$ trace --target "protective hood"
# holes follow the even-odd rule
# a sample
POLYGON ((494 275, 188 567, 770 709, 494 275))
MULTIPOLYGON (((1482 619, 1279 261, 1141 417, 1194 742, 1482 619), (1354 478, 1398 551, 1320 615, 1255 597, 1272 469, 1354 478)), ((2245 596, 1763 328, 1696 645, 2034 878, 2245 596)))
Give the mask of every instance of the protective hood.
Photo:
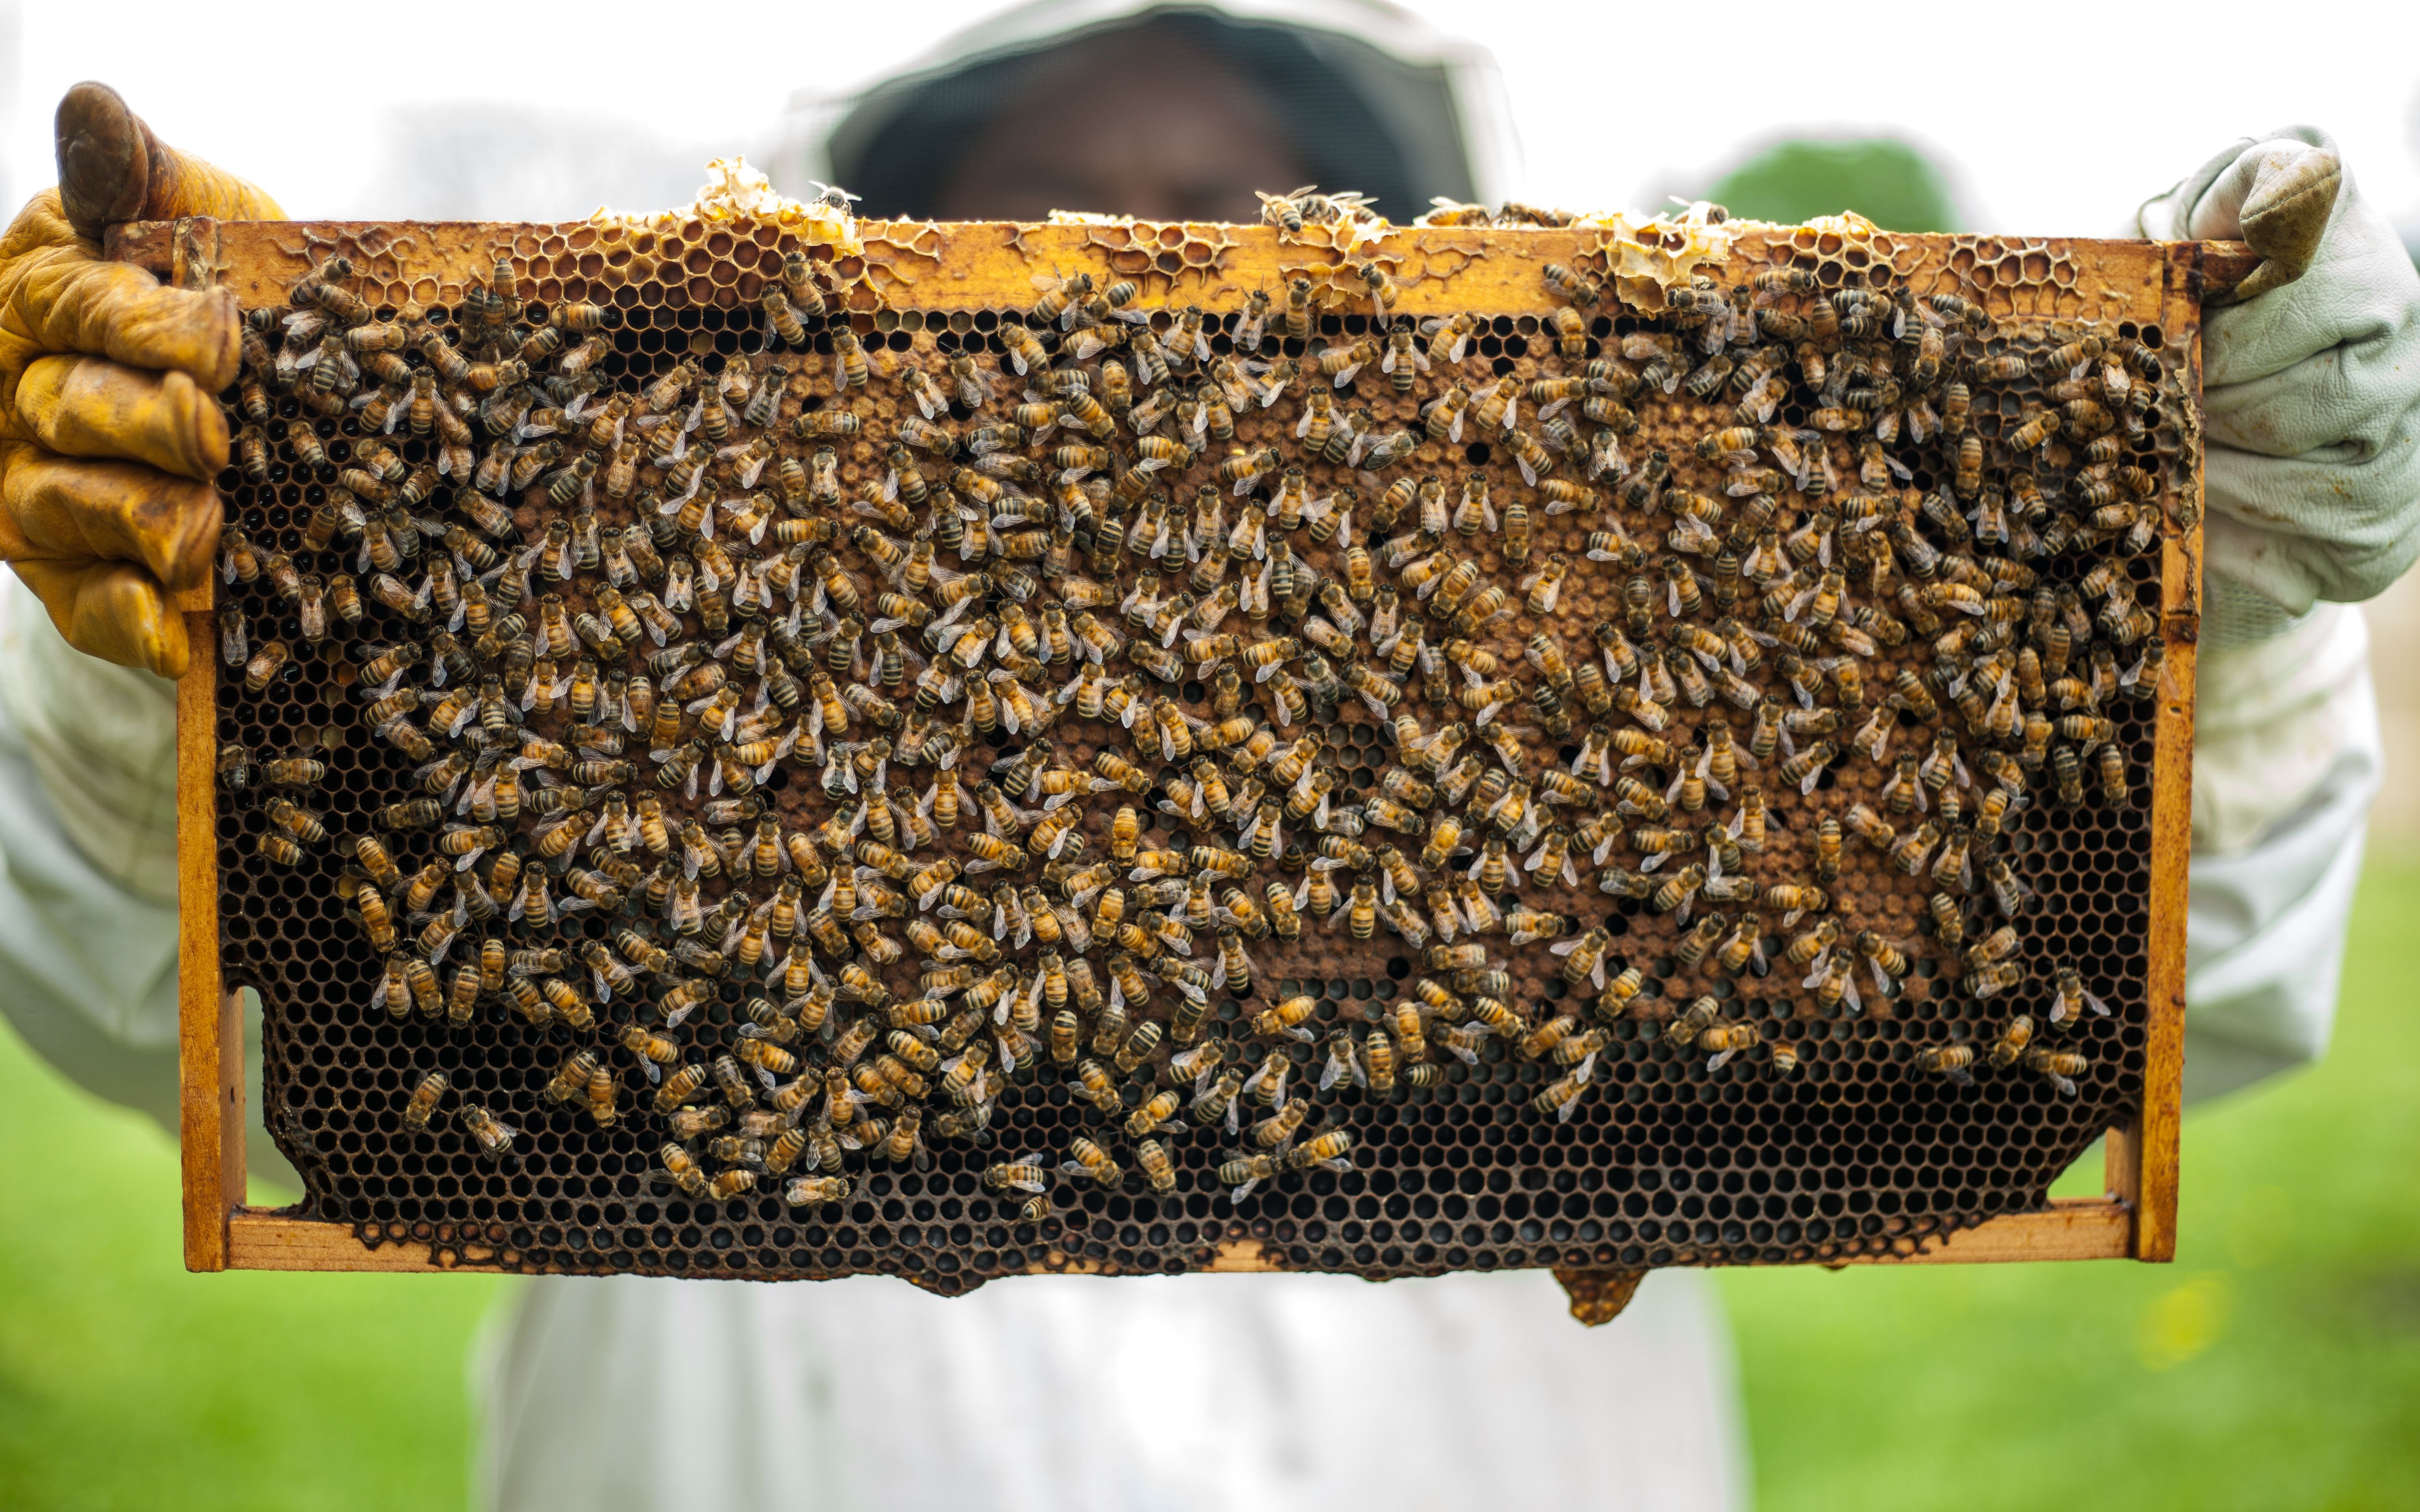
POLYGON ((1364 192, 1388 218, 1407 223, 1437 196, 1495 203, 1510 191, 1519 172, 1519 150, 1502 80, 1492 54, 1380 0, 1036 0, 961 30, 891 78, 842 94, 807 88, 793 97, 767 170, 779 189, 804 198, 814 182, 835 182, 867 196, 859 211, 874 217, 927 212, 915 199, 931 190, 934 165, 991 116, 1027 57, 1078 39, 1171 16, 1200 26, 1202 40, 1266 87, 1269 103, 1325 188, 1364 192))

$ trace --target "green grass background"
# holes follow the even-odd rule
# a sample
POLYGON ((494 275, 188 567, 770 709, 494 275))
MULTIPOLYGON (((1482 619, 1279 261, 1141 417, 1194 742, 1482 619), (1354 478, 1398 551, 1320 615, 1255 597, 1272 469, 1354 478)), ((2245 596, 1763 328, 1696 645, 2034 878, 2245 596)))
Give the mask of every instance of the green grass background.
MULTIPOLYGON (((2420 1505, 2420 1023, 2413 985, 2420 857, 2373 864, 2356 915, 2336 1045, 2319 1070, 2189 1117, 2179 1262, 1752 1272, 1723 1276, 1738 1338, 1762 1508, 2379 1508, 2420 1505)), ((180 1269, 175 1151, 148 1122, 96 1103, 62 1082, 0 1027, 0 1508, 444 1508, 463 1501, 470 1440, 464 1359, 501 1282, 486 1276, 188 1275, 180 1269)), ((2097 1189, 2097 1157, 2068 1186, 2097 1189)))

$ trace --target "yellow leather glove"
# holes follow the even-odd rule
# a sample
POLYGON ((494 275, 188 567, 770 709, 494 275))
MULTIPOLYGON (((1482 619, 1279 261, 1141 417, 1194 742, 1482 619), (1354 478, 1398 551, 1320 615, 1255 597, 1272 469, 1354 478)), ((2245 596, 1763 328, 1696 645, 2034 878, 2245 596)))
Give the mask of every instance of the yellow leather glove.
POLYGON ((239 371, 239 314, 231 292, 167 289, 143 269, 101 260, 100 238, 108 224, 147 218, 283 219, 277 204, 256 187, 163 145, 107 85, 81 84, 63 98, 55 125, 61 184, 35 195, 0 239, 0 556, 39 598, 66 640, 83 652, 172 678, 181 674, 190 659, 184 625, 166 595, 205 580, 217 547, 223 510, 212 481, 227 462, 229 437, 217 397, 239 371))

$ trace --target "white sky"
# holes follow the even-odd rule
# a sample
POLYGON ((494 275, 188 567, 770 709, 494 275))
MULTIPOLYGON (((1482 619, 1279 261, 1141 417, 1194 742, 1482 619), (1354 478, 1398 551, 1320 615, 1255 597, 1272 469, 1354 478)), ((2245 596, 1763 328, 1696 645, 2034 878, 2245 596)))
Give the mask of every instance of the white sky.
MULTIPOLYGON (((1503 67, 1528 157, 1521 198, 1576 207, 1643 206, 1675 185, 1699 182, 1753 144, 1796 130, 1895 131, 1927 146, 1951 173, 1972 225, 2021 234, 2099 234, 2233 138, 2294 121, 2334 131, 2365 190, 2397 222, 2420 221, 2419 24, 2387 2, 2258 7, 2213 0, 2187 8, 2118 4, 2074 9, 1869 0, 1850 8, 1751 0, 1704 11, 1517 0, 1416 0, 1410 8, 1493 48, 1503 67), (1629 56, 1652 59, 1636 88, 1606 86, 1629 56), (1641 49, 1623 35, 1622 16, 1642 17, 1641 49), (1692 79, 1724 91, 1688 98, 1692 79)), ((251 3, 215 11, 144 0, 54 4, 26 8, 5 157, 10 202, 53 178, 49 117, 62 88, 84 77, 113 83, 165 137, 257 179, 298 215, 378 212, 373 147, 381 111, 396 105, 507 99, 528 106, 618 116, 675 140, 741 149, 759 140, 796 85, 860 82, 923 50, 948 29, 1000 8, 990 0, 690 8, 606 0, 410 0, 405 6, 251 3)))

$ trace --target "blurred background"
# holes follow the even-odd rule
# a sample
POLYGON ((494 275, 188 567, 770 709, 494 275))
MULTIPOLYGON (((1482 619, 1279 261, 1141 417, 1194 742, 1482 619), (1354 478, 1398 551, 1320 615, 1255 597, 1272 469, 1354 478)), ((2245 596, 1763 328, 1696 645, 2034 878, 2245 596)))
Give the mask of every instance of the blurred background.
MULTIPOLYGON (((2259 1508, 2412 1506, 2420 1493, 2420 1238, 2410 1174, 2420 1155, 2420 1034, 2406 974, 2420 873, 2420 597, 2408 579, 2370 607, 2392 771, 2376 820, 2334 1052, 2318 1070, 2191 1116, 2178 1264, 1727 1273, 1761 1505, 2259 1508)), ((1753 2, 1699 15, 1485 0, 1435 0, 1409 8, 1497 54, 1524 151, 1501 195, 1570 208, 1655 208, 1674 193, 1778 220, 1853 208, 1893 229, 2100 235, 2233 139, 2291 121, 2326 126, 2368 195, 2420 245, 2420 63, 2368 6, 2101 8, 2083 25, 2012 24, 2005 8, 1870 2, 1850 14, 1753 2), (1652 59, 1630 82, 1607 83, 1623 56, 1652 59)), ((551 219, 688 202, 708 157, 740 150, 799 181, 799 133, 946 31, 1000 8, 986 0, 689 12, 599 0, 579 7, 432 0, 406 8, 255 3, 219 13, 125 1, 106 6, 0 7, 0 203, 52 181, 51 110, 65 86, 86 77, 113 83, 168 139, 256 179, 298 216, 551 219)), ((176 1152, 147 1122, 73 1090, 0 1031, 0 1504, 11 1507, 450 1507, 463 1499, 470 1439, 465 1360, 504 1282, 486 1277, 185 1276, 178 1264, 176 1152)), ((2097 1153, 2070 1185, 2098 1191, 2097 1153)))

